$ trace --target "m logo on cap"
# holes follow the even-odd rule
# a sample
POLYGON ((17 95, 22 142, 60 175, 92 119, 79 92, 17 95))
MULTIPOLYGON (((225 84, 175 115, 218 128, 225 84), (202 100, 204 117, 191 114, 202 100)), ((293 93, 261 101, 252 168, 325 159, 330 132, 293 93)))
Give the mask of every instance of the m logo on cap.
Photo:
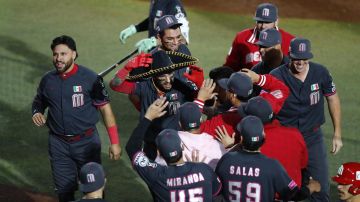
POLYGON ((91 174, 87 174, 87 182, 90 183, 91 183, 95 182, 95 178, 94 174, 90 173, 91 174))
POLYGON ((169 24, 173 23, 173 19, 171 17, 167 17, 165 20, 167 24, 169 24))
POLYGON ((270 13, 268 8, 264 8, 262 11, 262 16, 269 16, 269 12, 270 13))
POLYGON ((300 43, 299 46, 299 51, 301 52, 305 52, 306 50, 306 44, 304 43, 300 43))

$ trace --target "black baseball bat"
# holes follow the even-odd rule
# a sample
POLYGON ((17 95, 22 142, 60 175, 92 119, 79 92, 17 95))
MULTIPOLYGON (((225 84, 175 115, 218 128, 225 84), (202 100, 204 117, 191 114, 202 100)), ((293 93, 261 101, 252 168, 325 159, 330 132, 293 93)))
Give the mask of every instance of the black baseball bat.
POLYGON ((114 69, 122 63, 131 57, 139 51, 136 48, 135 50, 120 60, 104 70, 98 74, 99 76, 103 77, 105 76, 114 69))

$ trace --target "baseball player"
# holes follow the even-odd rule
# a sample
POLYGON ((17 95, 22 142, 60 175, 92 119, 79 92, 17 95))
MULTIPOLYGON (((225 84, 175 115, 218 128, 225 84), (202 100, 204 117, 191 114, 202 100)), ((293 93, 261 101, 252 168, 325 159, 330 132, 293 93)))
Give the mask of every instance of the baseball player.
POLYGON ((354 162, 349 162, 341 165, 336 176, 332 177, 332 180, 337 183, 338 183, 337 187, 340 200, 348 202, 360 202, 360 163, 354 162))
POLYGON ((167 109, 168 113, 164 116, 158 119, 153 122, 145 137, 145 145, 144 150, 148 157, 153 160, 156 158, 156 149, 155 138, 157 134, 165 128, 169 128, 179 130, 178 118, 177 114, 179 106, 187 101, 193 101, 194 94, 197 88, 187 85, 179 79, 175 78, 175 70, 186 67, 184 61, 188 61, 188 58, 193 58, 183 54, 178 54, 178 52, 169 52, 169 55, 164 51, 160 50, 153 53, 149 59, 145 54, 145 59, 140 59, 140 61, 147 61, 148 63, 140 65, 149 67, 140 67, 136 65, 133 66, 133 70, 127 74, 133 77, 142 77, 145 75, 152 78, 145 78, 140 81, 135 83, 135 88, 130 93, 140 104, 140 120, 142 119, 148 107, 159 97, 166 97, 170 103, 167 109), (175 63, 173 63, 170 57, 176 57, 175 63), (169 69, 172 67, 177 67, 174 69, 169 69), (145 71, 147 73, 141 73, 141 71, 145 71))
MULTIPOLYGON (((206 133, 202 133, 200 130, 200 120, 202 115, 198 105, 192 102, 187 102, 179 107, 180 124, 182 130, 177 132, 180 137, 183 149, 183 159, 185 162, 194 160, 194 158, 201 162, 205 163, 215 170, 217 163, 226 151, 224 147, 221 143, 217 141, 210 135, 206 133)), ((165 160, 159 154, 155 161, 160 164, 166 165, 165 160)))
POLYGON ((142 150, 142 140, 152 121, 166 113, 165 109, 169 103, 164 98, 160 98, 150 105, 143 118, 133 132, 126 146, 126 150, 132 163, 134 168, 145 182, 148 186, 154 195, 154 201, 169 201, 173 202, 180 201, 188 202, 193 201, 212 201, 213 196, 215 196, 221 191, 221 182, 212 169, 207 165, 203 163, 184 162, 182 156, 181 140, 178 135, 177 131, 170 129, 165 129, 157 136, 156 141, 160 154, 165 160, 168 166, 162 166, 150 160, 142 150))
POLYGON ((69 36, 64 35, 55 38, 52 42, 51 47, 53 55, 53 63, 55 70, 47 72, 42 78, 32 105, 32 119, 35 125, 40 126, 47 125, 49 129, 49 150, 50 160, 55 188, 60 202, 74 200, 74 192, 77 188, 77 175, 82 165, 91 161, 101 163, 101 146, 96 124, 99 118, 98 111, 102 114, 103 120, 109 136, 111 144, 109 151, 110 158, 116 160, 120 158, 121 151, 116 122, 109 102, 109 98, 101 77, 87 68, 77 64, 74 62, 78 55, 76 49, 75 41, 69 36), (46 119, 44 115, 46 109, 48 109, 46 119))
POLYGON ((258 6, 256 10, 254 19, 256 22, 255 28, 246 29, 238 33, 237 34, 233 42, 228 55, 225 62, 224 66, 228 66, 234 69, 234 71, 238 71, 243 68, 251 69, 254 65, 261 61, 261 55, 259 51, 259 48, 256 43, 259 38, 260 31, 270 28, 274 28, 278 29, 281 34, 282 38, 282 49, 284 54, 287 55, 290 41, 294 36, 288 33, 283 30, 278 28, 278 10, 276 6, 272 4, 268 3, 263 3, 258 6))
POLYGON ((311 45, 309 40, 302 38, 296 38, 291 41, 290 48, 290 63, 281 66, 272 71, 271 73, 286 84, 290 90, 290 94, 283 106, 277 117, 282 124, 286 126, 292 126, 298 128, 302 134, 307 145, 309 157, 308 170, 314 179, 320 181, 322 189, 320 193, 314 193, 311 198, 312 201, 329 201, 329 191, 328 170, 327 153, 325 148, 321 126, 325 122, 324 111, 324 97, 326 98, 334 129, 331 152, 335 154, 339 152, 342 146, 341 131, 341 113, 340 102, 333 79, 327 69, 323 66, 309 61, 313 56, 311 52, 311 45))
POLYGON ((90 162, 86 164, 80 169, 79 178, 80 183, 79 187, 80 191, 84 193, 84 196, 80 199, 74 202, 105 202, 107 201, 103 199, 103 195, 105 187, 106 181, 105 174, 102 166, 99 164, 95 162, 90 162))
POLYGON ((265 136, 263 126, 261 120, 254 116, 247 116, 241 120, 237 127, 238 132, 241 134, 242 150, 234 152, 228 152, 221 158, 217 166, 216 171, 223 185, 223 188, 221 193, 227 201, 238 201, 242 202, 249 201, 273 201, 275 197, 275 193, 278 193, 284 199, 289 199, 297 190, 297 184, 291 179, 278 161, 271 159, 260 153, 260 147, 264 144, 265 136))
POLYGON ((157 41, 155 37, 157 33, 156 26, 157 22, 162 16, 167 15, 171 15, 175 16, 178 22, 182 24, 181 26, 182 40, 184 44, 189 43, 189 23, 186 17, 186 13, 182 4, 179 0, 150 0, 150 10, 149 17, 144 20, 136 25, 131 25, 125 29, 120 32, 119 38, 122 43, 125 43, 126 39, 131 36, 138 32, 148 31, 148 38, 138 41, 135 46, 138 48, 139 52, 146 52, 157 45, 157 41))

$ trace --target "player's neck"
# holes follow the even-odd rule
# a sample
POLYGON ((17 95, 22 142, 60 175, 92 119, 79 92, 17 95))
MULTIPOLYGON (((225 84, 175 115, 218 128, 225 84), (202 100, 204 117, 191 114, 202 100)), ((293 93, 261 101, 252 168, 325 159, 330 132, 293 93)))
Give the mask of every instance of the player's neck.
POLYGON ((102 199, 103 197, 103 190, 101 189, 94 192, 88 193, 82 198, 87 199, 102 199))
POLYGON ((357 195, 353 197, 345 201, 348 202, 360 202, 360 195, 357 195))
POLYGON ((260 149, 252 151, 250 150, 248 150, 244 148, 242 148, 244 152, 245 151, 251 153, 260 153, 260 149))

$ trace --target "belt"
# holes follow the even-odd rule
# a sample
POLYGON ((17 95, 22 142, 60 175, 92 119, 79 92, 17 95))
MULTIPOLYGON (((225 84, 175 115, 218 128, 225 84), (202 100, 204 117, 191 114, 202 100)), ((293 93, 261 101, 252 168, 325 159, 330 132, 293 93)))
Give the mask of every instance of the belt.
POLYGON ((71 135, 59 134, 55 134, 54 132, 54 135, 69 143, 72 143, 77 142, 86 137, 92 136, 93 134, 94 128, 89 128, 91 129, 87 129, 84 133, 80 134, 71 135))

